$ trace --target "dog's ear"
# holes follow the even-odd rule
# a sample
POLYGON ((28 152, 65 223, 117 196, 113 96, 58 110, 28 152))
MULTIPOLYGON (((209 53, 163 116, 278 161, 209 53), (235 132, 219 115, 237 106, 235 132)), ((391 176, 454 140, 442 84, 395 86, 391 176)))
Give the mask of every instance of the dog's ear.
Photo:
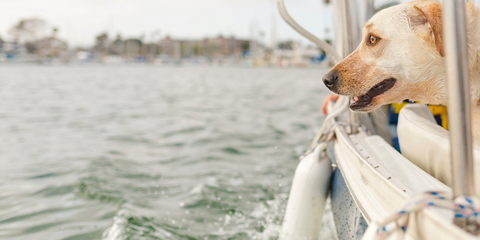
POLYGON ((440 55, 444 57, 443 40, 442 16, 441 13, 441 6, 438 2, 434 1, 421 1, 421 2, 413 6, 413 12, 409 18, 409 23, 412 28, 418 32, 422 33, 423 31, 419 28, 428 29, 425 36, 428 40, 432 41, 440 55))

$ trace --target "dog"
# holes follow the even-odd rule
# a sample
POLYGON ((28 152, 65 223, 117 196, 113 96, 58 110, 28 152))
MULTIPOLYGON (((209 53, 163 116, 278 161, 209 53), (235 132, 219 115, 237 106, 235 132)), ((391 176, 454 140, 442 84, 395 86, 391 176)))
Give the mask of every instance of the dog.
MULTIPOLYGON (((324 84, 335 93, 353 98, 350 107, 353 111, 362 112, 369 112, 384 104, 399 103, 406 99, 424 104, 441 105, 446 105, 447 101, 446 84, 446 73, 443 43, 443 36, 441 3, 430 0, 421 0, 401 4, 384 9, 373 16, 366 24, 362 31, 362 40, 358 48, 343 60, 334 66, 323 78, 324 84)), ((480 10, 468 2, 466 7, 469 68, 473 129, 474 138, 480 138, 480 16, 480 10)))

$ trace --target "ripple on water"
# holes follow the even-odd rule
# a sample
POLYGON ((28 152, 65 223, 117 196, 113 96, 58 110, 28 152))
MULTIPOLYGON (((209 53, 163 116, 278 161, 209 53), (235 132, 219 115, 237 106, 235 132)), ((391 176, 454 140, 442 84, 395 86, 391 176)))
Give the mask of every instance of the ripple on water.
POLYGON ((147 240, 148 239, 163 239, 167 240, 172 239, 182 239, 182 236, 175 234, 176 230, 176 227, 170 225, 162 224, 157 224, 153 219, 145 218, 147 217, 136 216, 130 211, 125 209, 121 209, 114 218, 113 225, 104 232, 102 238, 105 240, 132 239, 136 239, 139 238, 147 240))

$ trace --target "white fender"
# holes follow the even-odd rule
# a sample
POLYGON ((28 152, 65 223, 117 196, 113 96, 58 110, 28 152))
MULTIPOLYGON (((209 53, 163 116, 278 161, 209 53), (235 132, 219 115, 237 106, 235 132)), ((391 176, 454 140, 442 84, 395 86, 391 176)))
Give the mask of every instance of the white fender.
POLYGON ((330 183, 332 172, 331 162, 324 151, 327 147, 327 143, 321 143, 313 152, 302 159, 297 167, 294 177, 285 214, 280 237, 281 240, 317 240, 322 223, 322 219, 330 187, 330 183))

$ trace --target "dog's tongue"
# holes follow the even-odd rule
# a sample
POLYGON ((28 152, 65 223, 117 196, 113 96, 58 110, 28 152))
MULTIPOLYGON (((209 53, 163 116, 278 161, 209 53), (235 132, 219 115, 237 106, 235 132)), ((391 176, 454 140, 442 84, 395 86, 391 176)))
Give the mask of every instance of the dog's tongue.
POLYGON ((367 94, 365 95, 352 97, 352 99, 351 99, 353 103, 366 103, 368 104, 371 100, 371 98, 369 94, 367 94))
POLYGON ((370 94, 366 94, 361 96, 352 97, 352 104, 351 102, 350 107, 353 111, 354 110, 360 109, 368 105, 372 100, 372 98, 370 94))

